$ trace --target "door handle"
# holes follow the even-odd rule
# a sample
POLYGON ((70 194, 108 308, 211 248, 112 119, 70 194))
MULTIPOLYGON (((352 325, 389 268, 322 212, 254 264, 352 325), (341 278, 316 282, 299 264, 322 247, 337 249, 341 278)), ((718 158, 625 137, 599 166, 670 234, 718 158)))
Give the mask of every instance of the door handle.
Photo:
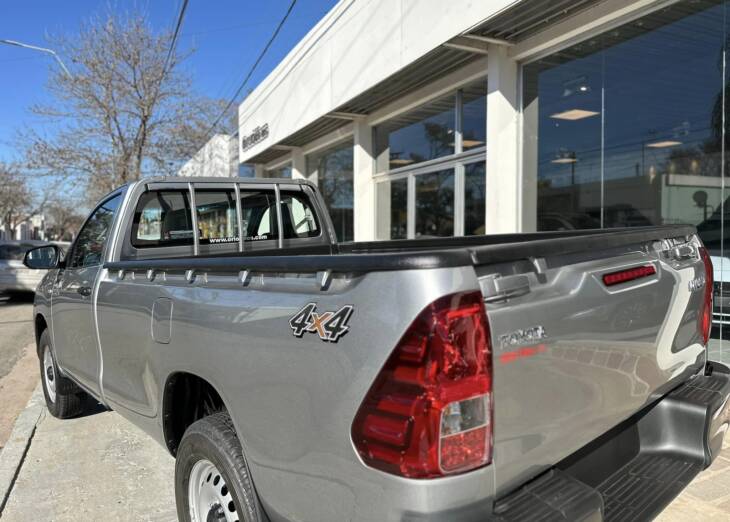
POLYGON ((79 294, 84 297, 87 297, 91 295, 92 291, 91 287, 83 286, 81 286, 77 288, 78 295, 79 294))

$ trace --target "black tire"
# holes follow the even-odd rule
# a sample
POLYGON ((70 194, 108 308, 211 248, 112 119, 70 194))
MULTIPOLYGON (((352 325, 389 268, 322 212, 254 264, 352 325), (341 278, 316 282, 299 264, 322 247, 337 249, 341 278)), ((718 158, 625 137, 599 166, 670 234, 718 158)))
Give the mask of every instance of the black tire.
POLYGON ((183 522, 192 522, 189 505, 189 484, 193 468, 198 461, 206 460, 213 464, 222 477, 223 482, 232 498, 240 522, 263 522, 265 519, 252 482, 249 469, 239 440, 230 417, 227 412, 220 412, 196 421, 185 431, 176 455, 175 480, 175 488, 178 519, 183 522))
POLYGON ((88 395, 72 381, 59 373, 52 347, 51 338, 48 330, 44 330, 39 339, 38 349, 41 377, 45 401, 49 412, 55 417, 62 419, 73 418, 83 413, 88 402, 88 395), (45 362, 46 351, 48 352, 52 365, 52 375, 47 373, 45 362), (55 395, 50 388, 49 380, 55 385, 55 395))

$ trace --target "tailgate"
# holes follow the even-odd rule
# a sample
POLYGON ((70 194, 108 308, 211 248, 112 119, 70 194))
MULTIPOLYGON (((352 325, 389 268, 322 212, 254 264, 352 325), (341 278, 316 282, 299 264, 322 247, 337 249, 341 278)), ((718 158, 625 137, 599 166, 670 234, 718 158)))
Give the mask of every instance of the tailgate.
POLYGON ((553 256, 536 260, 519 270, 515 264, 486 266, 478 268, 492 333, 494 368, 494 459, 498 498, 603 434, 698 371, 706 357, 698 322, 704 295, 704 266, 699 253, 700 242, 694 237, 689 243, 682 240, 653 241, 617 249, 553 256), (639 278, 607 286, 603 276, 640 268, 639 278), (501 273, 501 288, 513 296, 506 300, 495 293, 494 273, 501 273))

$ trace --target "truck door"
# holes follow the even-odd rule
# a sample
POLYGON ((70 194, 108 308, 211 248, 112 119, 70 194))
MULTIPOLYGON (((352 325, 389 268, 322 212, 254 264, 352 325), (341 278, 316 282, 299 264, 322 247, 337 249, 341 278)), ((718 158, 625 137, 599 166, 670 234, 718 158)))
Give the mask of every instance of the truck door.
POLYGON ((74 377, 79 383, 95 393, 99 391, 98 383, 100 359, 95 325, 94 306, 95 295, 94 288, 104 257, 104 252, 110 233, 116 211, 121 201, 122 194, 118 193, 100 204, 85 222, 67 256, 65 268, 61 270, 53 290, 52 305, 52 313, 54 345, 59 366, 74 377))

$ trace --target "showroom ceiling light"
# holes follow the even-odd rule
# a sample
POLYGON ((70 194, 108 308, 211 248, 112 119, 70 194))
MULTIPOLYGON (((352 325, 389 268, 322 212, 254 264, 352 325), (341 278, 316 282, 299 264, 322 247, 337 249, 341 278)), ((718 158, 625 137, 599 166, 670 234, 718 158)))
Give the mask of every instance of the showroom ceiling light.
MULTIPOLYGON (((477 146, 484 145, 484 141, 471 139, 463 139, 462 142, 463 147, 471 148, 477 146)), ((455 147, 455 142, 451 142, 449 145, 452 147, 455 147)))
POLYGON ((647 147, 654 148, 666 148, 681 145, 682 143, 681 141, 673 140, 664 140, 646 144, 647 147))
POLYGON ((477 146, 485 144, 484 143, 484 141, 471 139, 463 139, 462 143, 464 147, 473 147, 477 146))
POLYGON ((551 163, 558 164, 566 164, 575 163, 579 160, 578 159, 574 157, 562 157, 551 160, 551 163))
POLYGON ((552 114, 550 117, 556 119, 573 121, 595 116, 601 113, 598 112, 580 109, 570 109, 559 113, 552 114))
POLYGON ((411 164, 415 161, 411 159, 399 158, 397 158, 395 159, 390 160, 390 165, 395 166, 403 166, 411 164))

